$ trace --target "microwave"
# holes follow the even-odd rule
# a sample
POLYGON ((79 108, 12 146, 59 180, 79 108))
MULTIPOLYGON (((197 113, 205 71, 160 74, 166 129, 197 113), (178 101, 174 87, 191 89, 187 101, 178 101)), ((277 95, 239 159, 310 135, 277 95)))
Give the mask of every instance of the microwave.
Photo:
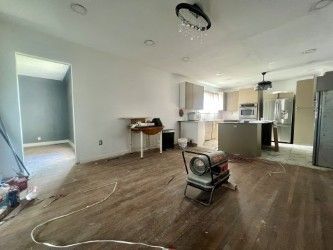
POLYGON ((256 103, 248 103, 246 104, 242 104, 240 105, 239 114, 241 120, 254 120, 258 119, 258 107, 256 103))

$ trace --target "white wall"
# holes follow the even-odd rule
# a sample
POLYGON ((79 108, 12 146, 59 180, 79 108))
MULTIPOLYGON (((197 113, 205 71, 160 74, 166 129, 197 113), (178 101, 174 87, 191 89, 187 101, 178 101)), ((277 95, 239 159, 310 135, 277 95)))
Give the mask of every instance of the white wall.
POLYGON ((287 79, 289 80, 275 81, 272 84, 272 88, 266 91, 266 92, 270 92, 270 93, 278 91, 289 92, 297 93, 296 92, 296 86, 298 79, 287 79))
POLYGON ((72 64, 74 105, 76 134, 77 157, 80 162, 83 162, 129 152, 127 122, 120 117, 133 116, 141 116, 160 117, 166 128, 177 128, 178 108, 179 97, 177 79, 171 74, 151 68, 76 44, 69 42, 19 26, 2 22, 0 28, 0 113, 3 117, 8 128, 8 132, 13 139, 14 144, 21 154, 22 137, 20 133, 20 126, 19 111, 15 65, 15 52, 37 56, 72 64), (98 146, 98 139, 103 139, 104 146, 98 146))

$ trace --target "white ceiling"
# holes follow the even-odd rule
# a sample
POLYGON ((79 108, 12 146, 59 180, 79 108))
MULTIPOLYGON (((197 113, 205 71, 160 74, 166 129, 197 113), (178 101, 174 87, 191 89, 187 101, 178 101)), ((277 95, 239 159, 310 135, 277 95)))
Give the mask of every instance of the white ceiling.
POLYGON ((191 41, 178 32, 178 20, 175 14, 175 6, 181 2, 194 2, 192 1, 166 0, 101 0, 97 1, 89 0, 79 0, 75 1, 87 7, 88 11, 87 15, 83 16, 73 12, 70 8, 70 0, 55 1, 51 0, 34 0, 29 1, 11 0, 0 0, 0 16, 25 24, 44 32, 78 43, 140 62, 169 72, 186 76, 195 80, 226 88, 252 84, 261 79, 260 72, 265 71, 272 71, 267 76, 268 80, 279 80, 312 75, 333 69, 333 4, 319 11, 309 12, 310 7, 316 0, 205 0, 197 1, 212 20, 212 26, 202 45, 199 41, 191 41), (155 40, 156 45, 152 47, 146 47, 143 42, 147 39, 155 40), (317 52, 310 54, 301 54, 305 49, 317 48, 317 52), (191 58, 188 62, 181 61, 184 56, 191 58), (217 76, 216 73, 223 73, 223 76, 217 76))
POLYGON ((63 81, 64 78, 68 70, 69 66, 70 65, 50 61, 37 58, 19 54, 16 55, 16 60, 17 74, 20 75, 50 79, 61 81, 63 81))

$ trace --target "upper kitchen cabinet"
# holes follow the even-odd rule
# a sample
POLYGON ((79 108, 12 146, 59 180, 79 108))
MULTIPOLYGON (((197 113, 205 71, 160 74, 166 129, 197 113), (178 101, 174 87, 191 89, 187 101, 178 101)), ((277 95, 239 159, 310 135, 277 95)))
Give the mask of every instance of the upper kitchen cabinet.
POLYGON ((297 83, 296 94, 296 108, 313 108, 314 106, 314 80, 312 79, 309 79, 307 80, 298 81, 297 83))
POLYGON ((263 95, 263 99, 266 100, 274 100, 278 99, 279 95, 278 97, 278 94, 273 94, 268 92, 264 92, 263 95))
POLYGON ((185 83, 180 83, 180 108, 182 108, 190 110, 201 110, 203 109, 204 101, 204 87, 202 86, 187 82, 183 82, 185 83))
POLYGON ((314 133, 314 123, 315 119, 314 104, 314 82, 313 78, 308 80, 297 81, 296 96, 295 121, 294 134, 294 143, 304 145, 313 145, 314 133))
POLYGON ((249 103, 258 103, 258 92, 256 91, 252 88, 248 88, 246 89, 240 89, 239 92, 239 105, 249 103))
POLYGON ((233 112, 237 112, 239 109, 239 104, 238 106, 239 100, 239 95, 238 91, 233 91, 235 92, 226 92, 225 94, 226 102, 226 111, 233 112))

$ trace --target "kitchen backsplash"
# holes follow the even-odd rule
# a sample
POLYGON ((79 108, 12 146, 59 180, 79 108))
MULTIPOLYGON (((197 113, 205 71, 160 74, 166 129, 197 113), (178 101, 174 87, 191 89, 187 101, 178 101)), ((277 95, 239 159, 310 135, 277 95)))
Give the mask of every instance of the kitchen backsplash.
MULTIPOLYGON (((218 120, 239 120, 239 113, 238 111, 234 112, 226 111, 221 111, 217 113, 201 113, 201 120, 205 121, 218 120)), ((193 112, 193 110, 189 111, 185 110, 183 117, 179 117, 179 120, 188 120, 187 112, 193 112)))
POLYGON ((207 121, 214 120, 218 120, 222 119, 222 115, 219 113, 201 113, 201 120, 209 120, 207 121))
MULTIPOLYGON (((201 120, 207 121, 216 120, 221 120, 222 118, 222 112, 214 113, 203 113, 199 111, 197 112, 200 112, 201 116, 201 120)), ((184 121, 188 120, 188 112, 193 112, 193 110, 184 110, 184 115, 181 117, 179 117, 179 120, 186 120, 184 121)))
POLYGON ((225 120, 239 120, 239 111, 232 112, 228 111, 222 111, 221 113, 220 111, 222 119, 225 120))

